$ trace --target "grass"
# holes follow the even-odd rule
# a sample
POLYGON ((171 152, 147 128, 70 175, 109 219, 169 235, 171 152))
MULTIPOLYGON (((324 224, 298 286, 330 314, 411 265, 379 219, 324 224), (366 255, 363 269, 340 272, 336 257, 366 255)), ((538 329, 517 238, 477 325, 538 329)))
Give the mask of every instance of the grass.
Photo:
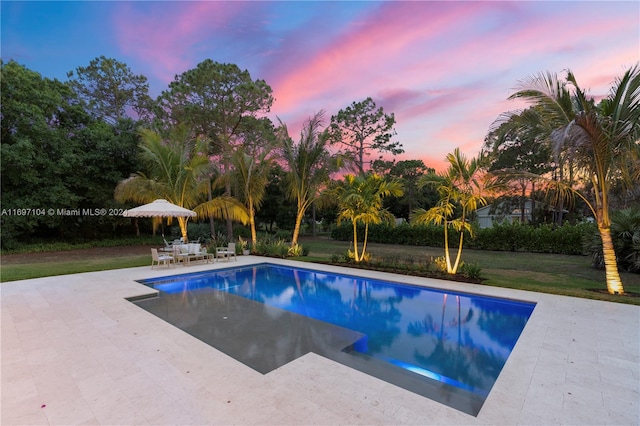
POLYGON ((11 254, 32 253, 61 251, 65 251, 98 247, 116 247, 146 245, 163 245, 163 238, 157 235, 155 236, 121 238, 117 238, 84 242, 40 242, 22 244, 18 247, 7 249, 2 249, 1 254, 11 254))
POLYGON ((61 275, 126 268, 144 266, 150 265, 150 256, 146 256, 121 257, 103 258, 71 261, 67 260, 40 263, 22 264, 3 265, 0 269, 1 273, 1 282, 5 282, 19 280, 61 275))
MULTIPOLYGON (((605 275, 604 271, 592 268, 588 257, 584 256, 498 251, 489 251, 464 249, 462 256, 463 262, 476 263, 482 267, 481 276, 485 279, 484 284, 494 286, 585 298, 640 305, 640 297, 632 295, 614 295, 604 294, 598 291, 606 290, 605 275)), ((441 248, 378 244, 369 244, 366 250, 376 256, 399 256, 405 258, 412 256, 414 259, 443 256, 445 250, 441 248)), ((301 242, 310 248, 310 256, 296 260, 326 262, 334 254, 343 254, 351 245, 347 242, 315 239, 301 242)), ((640 274, 620 272, 626 292, 640 294, 640 274)))
MULTIPOLYGON (((629 295, 614 296, 597 292, 606 288, 604 271, 592 268, 588 257, 580 256, 511 252, 485 251, 465 249, 463 253, 463 261, 478 264, 482 267, 482 276, 486 285, 617 302, 640 305, 640 298, 629 295)), ((143 266, 150 265, 150 258, 147 254, 142 256, 110 257, 81 260, 67 260, 63 257, 59 260, 39 263, 19 264, 3 264, 0 269, 2 282, 58 275, 143 266)), ((443 248, 374 244, 370 244, 367 250, 376 256, 396 256, 402 258, 412 257, 416 259, 443 256, 443 248)), ((348 242, 334 241, 326 238, 300 240, 311 251, 309 256, 294 259, 309 262, 326 262, 335 254, 341 255, 350 247, 348 242)), ((625 290, 630 293, 640 293, 640 274, 621 273, 625 290)))

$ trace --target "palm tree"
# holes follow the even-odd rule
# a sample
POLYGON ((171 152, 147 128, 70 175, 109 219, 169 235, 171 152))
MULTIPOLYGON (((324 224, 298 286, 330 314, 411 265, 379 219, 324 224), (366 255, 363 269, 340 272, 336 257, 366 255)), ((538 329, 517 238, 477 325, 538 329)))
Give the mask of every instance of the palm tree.
POLYGON ((236 147, 232 157, 231 163, 234 167, 229 177, 237 184, 237 194, 244 201, 248 216, 253 247, 257 246, 257 234, 255 224, 255 218, 256 212, 262 204, 269 179, 269 174, 272 163, 274 159, 270 150, 264 149, 257 152, 250 152, 246 145, 241 145, 236 147))
POLYGON ((472 235, 473 229, 468 219, 470 214, 487 203, 482 193, 491 190, 492 184, 483 181, 483 157, 468 159, 456 148, 453 153, 449 153, 446 158, 449 163, 449 168, 445 172, 425 174, 418 182, 418 187, 432 186, 438 192, 439 200, 436 206, 428 210, 418 209, 414 212, 413 222, 418 223, 433 223, 437 225, 443 225, 444 233, 445 259, 448 274, 456 274, 460 263, 465 231, 472 235), (448 230, 449 225, 460 234, 458 249, 455 261, 452 266, 449 248, 448 230), (452 219, 456 210, 456 206, 461 208, 461 217, 452 219))
POLYGON ((332 155, 328 148, 330 141, 328 132, 321 129, 323 121, 324 111, 320 111, 305 121, 300 136, 300 141, 296 145, 289 136, 286 124, 281 122, 279 137, 282 149, 282 158, 287 168, 286 179, 289 195, 296 203, 297 209, 294 230, 292 240, 292 247, 297 245, 303 218, 309 208, 319 199, 322 186, 329 182, 331 174, 340 169, 341 157, 337 155, 332 155))
MULTIPOLYGON (((209 159, 206 154, 206 144, 201 140, 195 140, 190 137, 188 129, 179 125, 170 131, 167 140, 163 140, 160 134, 150 129, 141 129, 140 158, 146 172, 139 172, 131 177, 120 182, 115 189, 115 197, 118 202, 132 201, 140 203, 147 203, 160 198, 182 207, 194 210, 200 218, 212 216, 219 218, 229 217, 246 223, 248 219, 246 211, 241 203, 231 197, 218 197, 206 202, 209 183, 207 176, 209 169, 209 159)), ((178 218, 183 241, 187 241, 187 218, 178 218)))
POLYGON ((565 81, 561 81, 554 73, 539 74, 522 83, 510 99, 523 99, 532 103, 540 121, 546 125, 546 140, 550 142, 555 152, 572 158, 585 183, 590 195, 561 182, 547 182, 566 195, 573 194, 584 200, 594 215, 602 241, 608 293, 613 294, 623 294, 624 290, 618 270, 611 234, 611 223, 609 207, 609 192, 612 185, 617 182, 633 183, 640 179, 640 170, 638 166, 640 129, 640 68, 637 63, 615 81, 608 96, 597 105, 592 98, 588 98, 578 84, 574 74, 569 70, 565 81))
POLYGON ((392 214, 382 207, 384 198, 388 196, 403 196, 403 187, 398 180, 387 181, 376 173, 363 175, 346 175, 343 181, 339 182, 331 191, 338 201, 338 207, 339 213, 337 219, 339 225, 342 220, 349 220, 353 227, 353 256, 355 263, 367 259, 366 252, 369 223, 378 224, 382 222, 392 222, 394 218, 392 214), (363 223, 365 227, 362 250, 359 254, 357 231, 357 223, 363 223))

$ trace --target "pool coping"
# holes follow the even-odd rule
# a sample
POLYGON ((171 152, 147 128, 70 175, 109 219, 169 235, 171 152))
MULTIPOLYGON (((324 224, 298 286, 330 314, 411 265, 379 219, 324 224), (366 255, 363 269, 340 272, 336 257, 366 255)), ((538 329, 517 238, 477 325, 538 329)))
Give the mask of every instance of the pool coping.
MULTIPOLYGON (((640 420, 639 374, 640 307, 607 302, 315 264, 269 258, 268 263, 284 264, 437 288, 535 302, 537 306, 477 418, 422 397, 315 354, 308 354, 264 376, 124 300, 150 293, 148 288, 134 280, 233 266, 226 262, 168 269, 134 268, 1 283, 1 424, 342 424, 638 424, 640 420)), ((264 263, 264 258, 239 255, 237 265, 264 263)))

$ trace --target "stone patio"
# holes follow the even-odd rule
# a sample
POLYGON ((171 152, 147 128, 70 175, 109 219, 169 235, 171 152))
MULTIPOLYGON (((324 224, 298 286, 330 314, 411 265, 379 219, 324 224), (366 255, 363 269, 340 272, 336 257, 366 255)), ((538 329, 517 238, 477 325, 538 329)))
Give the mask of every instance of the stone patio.
MULTIPOLYGON (((158 270, 145 267, 0 283, 1 313, 1 425, 55 425, 88 424, 119 425, 261 424, 268 425, 386 424, 493 425, 534 424, 611 424, 627 425, 640 424, 640 307, 621 304, 412 277, 307 264, 301 266, 402 282, 536 302, 536 307, 522 335, 478 416, 471 416, 311 353, 265 375, 261 374, 187 334, 124 299, 150 293, 150 289, 133 280, 231 266, 235 261, 158 270)), ((265 262, 264 257, 240 256, 237 265, 265 262)), ((272 263, 299 265, 291 261, 268 259, 272 263)))

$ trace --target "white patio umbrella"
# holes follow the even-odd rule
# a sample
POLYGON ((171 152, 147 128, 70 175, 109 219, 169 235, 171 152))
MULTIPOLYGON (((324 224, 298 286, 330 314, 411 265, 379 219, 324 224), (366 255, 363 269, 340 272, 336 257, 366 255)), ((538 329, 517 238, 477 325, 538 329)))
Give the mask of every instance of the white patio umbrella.
POLYGON ((196 213, 193 211, 179 206, 162 199, 158 199, 150 203, 134 208, 123 211, 123 217, 195 217, 196 213))
POLYGON ((179 206, 162 199, 158 199, 150 203, 134 208, 123 211, 123 217, 177 217, 186 242, 186 222, 189 217, 195 217, 197 214, 193 211, 179 206))

